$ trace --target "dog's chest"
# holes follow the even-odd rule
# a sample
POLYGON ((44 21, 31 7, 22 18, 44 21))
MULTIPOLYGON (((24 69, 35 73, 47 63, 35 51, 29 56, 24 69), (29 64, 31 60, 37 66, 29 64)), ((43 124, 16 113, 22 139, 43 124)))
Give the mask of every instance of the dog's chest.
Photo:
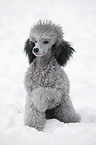
POLYGON ((42 69, 34 70, 32 76, 32 80, 33 86, 34 86, 37 87, 35 86, 40 87, 38 86, 47 87, 54 87, 54 86, 56 79, 55 75, 56 69, 51 67, 52 68, 48 68, 42 69))

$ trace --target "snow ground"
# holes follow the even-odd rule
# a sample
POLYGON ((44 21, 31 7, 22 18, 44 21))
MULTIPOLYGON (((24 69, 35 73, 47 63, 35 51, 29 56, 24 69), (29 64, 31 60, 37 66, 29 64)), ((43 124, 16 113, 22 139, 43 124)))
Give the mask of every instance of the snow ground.
POLYGON ((95 68, 96 60, 96 1, 94 0, 56 0, 40 0, 0 0, 0 63, 0 145, 39 145, 66 145, 96 145, 96 74, 96 66, 95 68), (76 110, 82 117, 81 123, 72 124, 64 124, 54 119, 48 120, 45 126, 44 131, 39 132, 33 128, 28 127, 24 126, 23 121, 24 108, 25 102, 26 94, 23 83, 24 74, 28 66, 28 62, 23 51, 24 43, 28 37, 30 29, 33 23, 39 19, 50 19, 56 23, 62 26, 65 34, 64 39, 72 43, 73 47, 75 48, 76 52, 71 60, 64 69, 67 73, 69 77, 71 85, 71 89, 70 94, 73 103, 76 110))

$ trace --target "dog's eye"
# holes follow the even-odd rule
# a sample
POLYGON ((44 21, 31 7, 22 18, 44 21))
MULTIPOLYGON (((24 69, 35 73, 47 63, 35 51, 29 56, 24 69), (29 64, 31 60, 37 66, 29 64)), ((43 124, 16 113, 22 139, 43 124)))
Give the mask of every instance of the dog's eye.
POLYGON ((37 43, 36 39, 35 42, 36 43, 37 43))
POLYGON ((48 44, 50 42, 46 40, 45 42, 44 40, 44 44, 48 44))

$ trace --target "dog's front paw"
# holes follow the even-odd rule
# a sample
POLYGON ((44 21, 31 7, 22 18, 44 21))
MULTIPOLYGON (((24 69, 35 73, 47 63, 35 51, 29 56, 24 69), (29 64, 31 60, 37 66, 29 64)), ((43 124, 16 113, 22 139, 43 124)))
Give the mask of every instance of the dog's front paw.
POLYGON ((37 110, 41 112, 45 112, 47 110, 48 104, 46 100, 45 94, 45 90, 41 87, 37 89, 36 88, 33 92, 32 90, 31 96, 32 98, 32 102, 34 106, 37 110))

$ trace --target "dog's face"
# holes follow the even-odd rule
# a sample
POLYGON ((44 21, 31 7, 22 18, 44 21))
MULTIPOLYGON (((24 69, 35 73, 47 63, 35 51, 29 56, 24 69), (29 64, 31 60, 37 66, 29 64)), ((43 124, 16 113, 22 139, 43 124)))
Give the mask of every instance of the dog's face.
POLYGON ((52 53, 50 54, 54 54, 54 55, 60 65, 63 66, 65 64, 72 54, 74 50, 70 45, 69 43, 63 40, 63 35, 62 28, 57 25, 57 26, 50 21, 44 22, 46 23, 39 21, 38 23, 31 28, 30 35, 26 42, 24 50, 25 50, 26 54, 27 54, 29 59, 29 63, 30 63, 37 57, 42 57, 43 55, 47 55, 49 51, 50 52, 52 53))
POLYGON ((35 56, 39 57, 43 57, 42 56, 47 54, 49 50, 50 52, 51 50, 51 48, 54 43, 53 40, 47 37, 47 38, 43 36, 42 38, 39 34, 35 35, 37 34, 33 35, 32 36, 30 39, 31 42, 34 43, 34 48, 33 46, 32 52, 35 56))
POLYGON ((34 42, 35 45, 32 51, 35 56, 39 57, 47 54, 47 52, 51 50, 52 44, 53 46, 56 42, 58 38, 62 38, 63 37, 63 33, 62 33, 61 29, 50 22, 42 23, 40 20, 39 23, 38 23, 31 28, 30 35, 29 37, 31 42, 34 42), (61 32, 59 32, 60 30, 61 32))

